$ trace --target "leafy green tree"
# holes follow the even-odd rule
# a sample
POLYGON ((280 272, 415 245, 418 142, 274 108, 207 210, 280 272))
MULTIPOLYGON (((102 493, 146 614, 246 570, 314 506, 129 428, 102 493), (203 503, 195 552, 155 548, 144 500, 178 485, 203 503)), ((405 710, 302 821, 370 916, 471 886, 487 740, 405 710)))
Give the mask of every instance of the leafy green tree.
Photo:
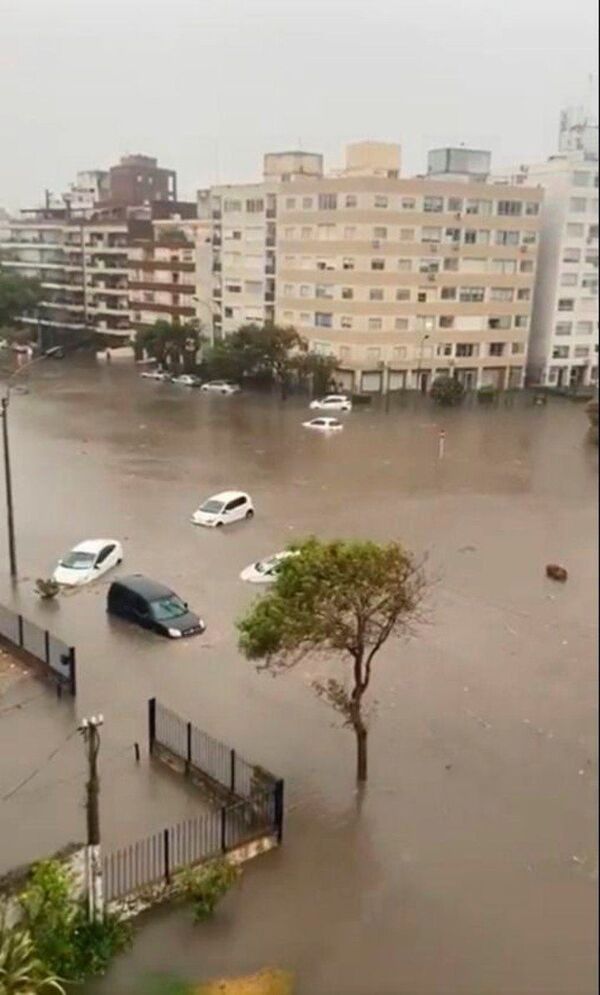
POLYGON ((0 328, 11 328, 21 315, 30 314, 34 311, 41 299, 42 291, 39 281, 16 274, 4 269, 0 266, 0 328))
POLYGON ((38 956, 31 936, 28 931, 20 926, 9 927, 6 923, 6 909, 0 911, 0 995, 65 995, 65 991, 58 978, 48 970, 38 956))
POLYGON ((196 354, 203 339, 200 328, 196 322, 190 322, 179 325, 162 319, 157 321, 147 329, 138 331, 136 340, 137 350, 145 352, 153 358, 161 365, 167 365, 178 369, 183 368, 185 372, 192 372, 196 364, 196 354))
POLYGON ((422 568, 410 553, 394 542, 382 546, 370 541, 344 541, 322 542, 312 537, 294 547, 296 555, 286 559, 270 592, 256 602, 238 623, 240 647, 248 659, 262 661, 260 668, 277 674, 294 666, 303 659, 315 656, 337 659, 344 667, 342 679, 329 677, 312 681, 315 692, 340 714, 345 725, 354 731, 357 751, 357 780, 363 783, 367 778, 367 724, 365 712, 365 696, 371 684, 373 668, 378 652, 389 639, 407 635, 418 618, 426 581, 422 568))
POLYGON ((325 395, 330 390, 334 372, 337 366, 337 361, 335 357, 330 355, 322 355, 312 352, 308 352, 300 355, 297 360, 297 371, 300 380, 304 382, 312 379, 312 389, 315 396, 325 395))
POLYGON ((307 353, 308 345, 305 339, 292 327, 282 327, 270 322, 262 326, 255 324, 245 324, 216 345, 208 353, 206 359, 211 376, 223 376, 233 379, 239 379, 244 376, 257 376, 264 375, 278 383, 283 398, 286 396, 291 379, 298 367, 299 358, 307 353))
POLYGON ((464 387, 456 378, 447 376, 440 376, 435 379, 431 387, 430 394, 431 398, 439 405, 449 407, 458 405, 462 401, 464 394, 464 387))
POLYGON ((203 921, 212 917, 219 902, 239 878, 241 874, 240 867, 224 859, 218 859, 181 871, 177 878, 177 890, 180 896, 192 901, 194 909, 194 917, 196 921, 203 921))

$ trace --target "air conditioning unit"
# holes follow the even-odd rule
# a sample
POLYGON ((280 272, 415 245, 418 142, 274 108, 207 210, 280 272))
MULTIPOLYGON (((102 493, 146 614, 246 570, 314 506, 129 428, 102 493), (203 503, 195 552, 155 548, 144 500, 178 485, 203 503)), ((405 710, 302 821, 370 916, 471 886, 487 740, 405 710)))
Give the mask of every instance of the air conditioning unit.
POLYGON ((433 282, 435 282, 436 274, 434 273, 429 273, 427 276, 428 281, 433 282))
POLYGON ((461 212, 457 212, 455 215, 455 219, 459 220, 463 217, 462 216, 461 212))

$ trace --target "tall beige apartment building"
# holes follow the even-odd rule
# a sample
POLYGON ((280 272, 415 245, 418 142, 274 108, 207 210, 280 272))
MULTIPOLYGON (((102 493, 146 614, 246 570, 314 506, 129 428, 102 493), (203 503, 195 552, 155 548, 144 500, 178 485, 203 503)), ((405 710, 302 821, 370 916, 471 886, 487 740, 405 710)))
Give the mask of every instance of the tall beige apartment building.
POLYGON ((400 176, 400 147, 386 143, 362 142, 349 147, 345 169, 323 176, 320 158, 296 152, 264 157, 272 165, 262 184, 212 189, 199 195, 212 204, 215 240, 213 286, 200 292, 210 293, 217 313, 216 334, 226 334, 244 321, 274 318, 278 323, 297 326, 315 352, 336 356, 338 379, 349 389, 373 392, 406 387, 426 390, 436 374, 451 373, 472 389, 488 383, 503 389, 523 386, 537 253, 541 189, 489 182, 490 153, 462 148, 436 150, 429 155, 427 175, 407 179, 400 176))

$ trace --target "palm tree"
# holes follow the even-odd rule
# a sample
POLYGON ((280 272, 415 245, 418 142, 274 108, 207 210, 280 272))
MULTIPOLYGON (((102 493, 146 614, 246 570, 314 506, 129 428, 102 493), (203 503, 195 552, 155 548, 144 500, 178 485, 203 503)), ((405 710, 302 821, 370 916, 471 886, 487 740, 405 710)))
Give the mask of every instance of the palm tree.
POLYGON ((37 956, 32 939, 28 931, 18 926, 9 928, 6 924, 6 909, 0 916, 0 995, 61 995, 65 995, 65 990, 57 977, 47 971, 44 965, 37 956))

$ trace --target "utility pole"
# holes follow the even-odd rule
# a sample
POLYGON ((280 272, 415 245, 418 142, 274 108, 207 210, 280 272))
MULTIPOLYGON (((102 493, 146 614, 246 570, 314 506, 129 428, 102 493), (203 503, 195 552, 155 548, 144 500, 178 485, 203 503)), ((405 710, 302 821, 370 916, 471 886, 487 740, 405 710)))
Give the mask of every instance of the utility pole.
POLYGON ((17 569, 13 502, 8 427, 8 415, 9 397, 8 392, 1 400, 2 434, 3 444, 7 517, 8 542, 9 552, 10 574, 11 578, 14 582, 17 577, 17 569))
POLYGON ((99 729, 103 722, 103 715, 82 719, 79 729, 87 749, 88 777, 86 784, 86 811, 87 833, 86 860, 86 884, 88 904, 88 912, 90 920, 96 920, 101 916, 103 907, 100 847, 99 790, 100 785, 97 762, 100 745, 99 729))

